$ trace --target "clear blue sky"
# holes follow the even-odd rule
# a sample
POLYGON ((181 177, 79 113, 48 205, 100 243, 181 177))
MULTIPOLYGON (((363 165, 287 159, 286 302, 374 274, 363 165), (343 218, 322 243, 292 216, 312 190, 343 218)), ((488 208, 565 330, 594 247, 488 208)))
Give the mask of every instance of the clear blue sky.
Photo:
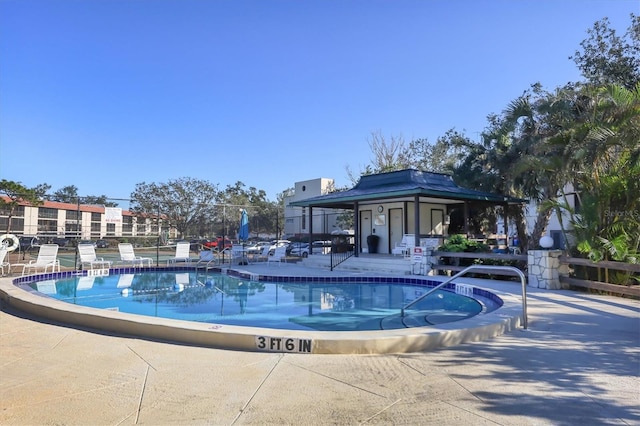
POLYGON ((338 187, 349 184, 345 167, 358 173, 372 158, 368 144, 372 131, 405 139, 426 138, 432 142, 452 127, 474 138, 485 128, 487 114, 501 112, 507 104, 538 80, 547 89, 581 79, 575 64, 569 59, 595 21, 607 16, 621 36, 630 24, 629 13, 640 14, 639 0, 464 0, 214 0, 0 0, 0 178, 21 182, 29 187, 48 182, 54 191, 68 185, 78 186, 79 194, 128 198, 138 182, 159 183, 185 176, 206 180, 223 188, 238 181, 266 191, 270 200, 297 181, 322 177, 334 178, 338 187))

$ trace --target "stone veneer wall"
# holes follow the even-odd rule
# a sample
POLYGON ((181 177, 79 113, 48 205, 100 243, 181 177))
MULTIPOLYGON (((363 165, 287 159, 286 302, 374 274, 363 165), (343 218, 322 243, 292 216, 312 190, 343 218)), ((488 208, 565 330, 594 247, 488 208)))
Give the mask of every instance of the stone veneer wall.
POLYGON ((528 250, 528 285, 534 287, 548 289, 561 289, 559 278, 560 261, 559 258, 562 252, 559 250, 528 250))

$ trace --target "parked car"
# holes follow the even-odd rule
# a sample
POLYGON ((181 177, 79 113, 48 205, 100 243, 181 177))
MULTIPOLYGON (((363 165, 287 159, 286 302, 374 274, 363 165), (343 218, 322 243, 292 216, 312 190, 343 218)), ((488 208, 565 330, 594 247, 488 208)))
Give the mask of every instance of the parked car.
POLYGON ((270 249, 270 254, 272 254, 275 252, 275 248, 284 246, 287 247, 291 244, 291 241, 287 240, 273 240, 269 243, 271 244, 270 249))
POLYGON ((206 248, 212 249, 214 248, 218 249, 231 248, 233 244, 232 243, 230 239, 226 238, 224 240, 224 247, 222 241, 222 237, 218 237, 213 240, 207 241, 208 242, 202 244, 206 248))
POLYGON ((45 237, 39 237, 39 243, 40 245, 45 244, 55 244, 59 246, 59 248, 63 248, 67 246, 69 244, 69 240, 63 237, 54 237, 49 236, 45 237))
MULTIPOLYGON (((330 252, 331 242, 329 241, 314 241, 312 244, 312 254, 326 254, 330 252)), ((291 255, 303 257, 307 257, 309 254, 309 243, 296 243, 300 246, 293 247, 291 251, 291 255)), ((291 245, 296 244, 295 242, 291 245)))
POLYGON ((206 248, 206 244, 209 243, 209 240, 203 239, 194 239, 189 241, 190 245, 190 251, 196 252, 200 252, 205 246, 206 248))
POLYGON ((57 244, 60 248, 64 248, 68 246, 69 244, 69 239, 60 237, 56 237, 58 238, 54 238, 52 241, 53 244, 57 244))
POLYGON ((246 249, 247 254, 254 255, 256 255, 261 254, 265 246, 270 246, 270 242, 254 242, 247 246, 246 249))
POLYGON ((95 245, 97 249, 98 248, 108 248, 109 246, 109 244, 107 240, 103 239, 98 239, 100 240, 97 240, 95 245))
POLYGON ((290 255, 294 256, 305 257, 307 257, 302 253, 305 252, 308 256, 308 243, 302 242, 294 242, 290 244, 290 255))
POLYGON ((96 242, 91 240, 78 240, 77 243, 78 245, 85 244, 90 244, 96 246, 96 242))
POLYGON ((20 236, 19 239, 19 250, 24 252, 25 251, 29 251, 34 248, 39 246, 40 244, 39 238, 36 236, 20 236))

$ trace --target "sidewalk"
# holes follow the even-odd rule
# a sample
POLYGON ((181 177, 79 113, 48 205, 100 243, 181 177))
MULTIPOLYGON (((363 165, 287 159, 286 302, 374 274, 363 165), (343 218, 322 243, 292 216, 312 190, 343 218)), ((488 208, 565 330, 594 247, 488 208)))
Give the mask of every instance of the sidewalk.
MULTIPOLYGON (((453 425, 555 425, 640 424, 640 301, 565 291, 528 290, 529 330, 520 329, 487 341, 472 343, 430 352, 395 355, 301 355, 229 351, 195 347, 104 334, 38 322, 3 305, 0 314, 0 424, 54 424, 87 425, 148 424, 277 425, 366 424, 453 425)), ((519 294, 519 285, 495 283, 496 289, 519 294)))

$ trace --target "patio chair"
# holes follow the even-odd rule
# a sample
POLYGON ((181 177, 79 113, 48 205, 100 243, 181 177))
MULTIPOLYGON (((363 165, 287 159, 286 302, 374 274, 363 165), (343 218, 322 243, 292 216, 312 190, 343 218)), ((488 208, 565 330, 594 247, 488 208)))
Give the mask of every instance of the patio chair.
POLYGON ((283 246, 281 247, 277 247, 272 255, 267 257, 267 263, 268 265, 274 262, 278 262, 279 267, 283 260, 286 264, 286 248, 287 247, 283 246))
POLYGON ((237 261, 239 265, 243 265, 248 263, 246 251, 242 245, 233 245, 231 249, 231 262, 232 264, 236 262, 237 261))
POLYGON ((5 273, 4 268, 6 267, 8 268, 8 272, 10 275, 11 271, 11 267, 10 263, 6 260, 8 257, 8 251, 6 247, 2 246, 0 249, 0 268, 4 277, 5 273))
POLYGON ((112 263, 111 261, 104 260, 104 258, 97 258, 95 248, 93 244, 78 244, 78 253, 80 257, 80 263, 83 268, 86 264, 93 270, 95 266, 99 269, 110 268, 112 263))
POLYGON ((397 255, 403 255, 405 259, 410 259, 412 251, 415 246, 415 234, 404 234, 400 243, 396 243, 396 246, 392 250, 392 254, 397 255))
POLYGON ((271 249, 271 245, 265 245, 263 248, 261 253, 257 254, 254 258, 254 260, 258 262, 262 261, 266 261, 270 258, 269 254, 271 249))
POLYGON ((121 260, 121 263, 130 264, 135 267, 136 266, 143 266, 146 262, 150 268, 152 264, 153 259, 152 258, 136 256, 134 250, 133 245, 129 243, 120 243, 118 246, 119 251, 121 260))
POLYGON ((219 262, 212 250, 200 250, 200 257, 196 263, 196 268, 198 269, 202 268, 206 270, 219 262))
POLYGON ((407 249, 406 243, 404 241, 404 237, 403 239, 400 243, 396 243, 394 248, 392 248, 392 254, 395 255, 404 255, 407 249))
POLYGON ((60 263, 57 256, 59 246, 55 244, 45 244, 40 246, 39 252, 36 260, 32 260, 28 263, 22 264, 23 268, 22 275, 25 275, 29 272, 36 272, 41 268, 45 274, 51 267, 51 272, 60 271, 60 263))
POLYGON ((190 251, 190 242, 178 242, 176 245, 176 251, 174 257, 167 260, 167 265, 175 264, 178 262, 183 262, 187 264, 191 264, 190 251))

